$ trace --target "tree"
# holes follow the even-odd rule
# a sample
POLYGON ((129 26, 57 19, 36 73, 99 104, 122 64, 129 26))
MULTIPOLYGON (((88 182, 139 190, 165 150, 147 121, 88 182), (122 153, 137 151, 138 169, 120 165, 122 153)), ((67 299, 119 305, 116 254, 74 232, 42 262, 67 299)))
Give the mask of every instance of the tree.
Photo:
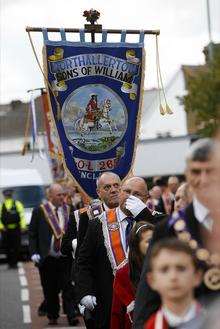
POLYGON ((185 107, 186 113, 194 113, 197 130, 197 133, 202 136, 213 136, 220 127, 220 45, 214 45, 213 50, 213 59, 208 58, 207 48, 203 51, 206 55, 206 64, 203 66, 196 67, 192 70, 185 71, 186 85, 188 93, 181 100, 185 107))

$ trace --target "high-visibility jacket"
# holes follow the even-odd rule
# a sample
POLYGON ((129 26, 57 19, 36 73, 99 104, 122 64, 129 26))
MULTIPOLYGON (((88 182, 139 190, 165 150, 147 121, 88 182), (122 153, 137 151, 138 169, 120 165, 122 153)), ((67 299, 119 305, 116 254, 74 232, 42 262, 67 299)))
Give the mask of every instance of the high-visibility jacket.
POLYGON ((7 210, 10 210, 13 206, 15 201, 15 206, 18 213, 20 217, 20 221, 19 223, 21 230, 25 230, 27 227, 25 218, 24 213, 24 208, 23 204, 19 201, 18 200, 14 200, 11 198, 7 199, 0 205, 0 230, 5 228, 6 229, 15 229, 17 226, 17 224, 12 223, 7 225, 7 223, 3 224, 2 219, 2 207, 4 203, 7 210))

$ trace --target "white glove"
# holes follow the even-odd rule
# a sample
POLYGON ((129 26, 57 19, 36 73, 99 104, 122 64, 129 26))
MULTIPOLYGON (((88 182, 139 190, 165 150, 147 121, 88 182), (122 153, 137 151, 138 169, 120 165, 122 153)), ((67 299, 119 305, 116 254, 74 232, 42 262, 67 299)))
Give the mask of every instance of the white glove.
POLYGON ((84 316, 85 309, 86 307, 84 305, 78 304, 79 311, 82 316, 84 316))
POLYGON ((31 260, 35 263, 39 263, 41 258, 39 254, 34 254, 31 256, 31 260))
POLYGON ((95 307, 97 305, 96 301, 96 297, 91 295, 87 295, 85 296, 81 299, 80 304, 86 306, 84 307, 92 311, 95 307))
POLYGON ((129 210, 134 217, 136 217, 143 209, 147 207, 146 205, 143 201, 136 197, 132 195, 130 195, 127 199, 125 203, 125 207, 129 210))

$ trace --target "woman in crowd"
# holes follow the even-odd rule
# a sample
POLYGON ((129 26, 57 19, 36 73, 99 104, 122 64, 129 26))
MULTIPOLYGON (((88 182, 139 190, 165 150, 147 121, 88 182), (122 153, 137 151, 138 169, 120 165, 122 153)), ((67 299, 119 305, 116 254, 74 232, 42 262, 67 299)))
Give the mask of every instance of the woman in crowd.
POLYGON ((132 313, 134 308, 134 304, 135 292, 140 278, 144 257, 146 254, 149 243, 152 236, 154 227, 150 224, 143 221, 139 221, 133 228, 130 235, 129 244, 129 249, 128 262, 121 268, 117 271, 114 282, 113 293, 112 309, 111 318, 111 329, 132 329, 132 313))

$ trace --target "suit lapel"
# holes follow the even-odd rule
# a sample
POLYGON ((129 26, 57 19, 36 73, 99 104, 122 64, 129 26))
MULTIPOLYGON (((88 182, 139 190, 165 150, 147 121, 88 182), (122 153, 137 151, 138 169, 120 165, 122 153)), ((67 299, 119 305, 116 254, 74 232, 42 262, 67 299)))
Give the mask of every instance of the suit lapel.
POLYGON ((195 216, 193 204, 192 202, 186 209, 185 212, 187 220, 187 226, 193 238, 202 246, 204 245, 204 238, 206 238, 209 234, 208 230, 204 228, 202 224, 200 224, 198 220, 195 216), (205 230, 205 234, 203 234, 204 232, 205 230))

